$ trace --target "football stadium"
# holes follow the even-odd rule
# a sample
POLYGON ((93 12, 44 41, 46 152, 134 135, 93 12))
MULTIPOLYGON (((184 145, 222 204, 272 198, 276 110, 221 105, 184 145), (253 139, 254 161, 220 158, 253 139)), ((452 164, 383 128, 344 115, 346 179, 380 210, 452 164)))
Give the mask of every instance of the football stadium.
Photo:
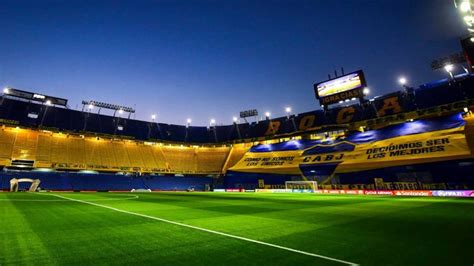
POLYGON ((206 126, 161 123, 154 114, 149 122, 131 117, 137 111, 131 107, 93 100, 94 95, 85 95, 80 108, 69 108, 67 92, 62 95, 49 95, 22 88, 4 87, 0 100, 0 265, 138 264, 255 265, 473 265, 474 213, 474 77, 473 71, 474 43, 470 35, 460 40, 461 52, 433 62, 432 67, 446 71, 445 78, 410 87, 401 77, 399 89, 377 97, 368 97, 370 78, 361 69, 347 73, 343 71, 313 84, 314 94, 321 107, 309 112, 295 113, 288 106, 283 117, 272 117, 266 112, 261 120, 257 109, 245 110, 229 124, 217 124, 215 120, 206 126))

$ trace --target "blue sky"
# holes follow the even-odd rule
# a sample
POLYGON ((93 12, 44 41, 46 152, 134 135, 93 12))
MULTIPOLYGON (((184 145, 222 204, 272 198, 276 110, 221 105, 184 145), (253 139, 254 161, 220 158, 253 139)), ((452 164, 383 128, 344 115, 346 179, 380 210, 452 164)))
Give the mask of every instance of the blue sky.
POLYGON ((451 1, 436 0, 396 1, 383 0, 279 1, 137 1, 0 1, 0 85, 38 92, 69 99, 71 109, 80 108, 80 101, 89 99, 137 107, 136 119, 149 120, 151 114, 156 113, 158 122, 183 124, 189 116, 195 125, 207 125, 211 118, 215 118, 218 124, 229 124, 239 111, 256 108, 262 113, 269 111, 275 116, 283 116, 285 106, 291 106, 296 113, 319 109, 312 87, 313 83, 326 79, 328 74, 343 66, 347 72, 363 68, 373 96, 397 90, 397 76, 405 75, 412 86, 445 77, 445 73, 430 70, 430 61, 460 51, 459 37, 466 33, 460 17, 451 1))

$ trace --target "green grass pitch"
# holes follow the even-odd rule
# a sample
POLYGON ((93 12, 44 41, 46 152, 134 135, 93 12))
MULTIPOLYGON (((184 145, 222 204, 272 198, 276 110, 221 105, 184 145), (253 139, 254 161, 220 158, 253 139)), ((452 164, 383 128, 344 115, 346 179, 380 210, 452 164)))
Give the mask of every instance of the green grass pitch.
POLYGON ((363 265, 474 265, 474 200, 464 199, 409 198, 300 194, 208 193, 171 193, 0 193, 0 265, 89 264, 140 264, 245 265, 249 264, 268 265, 347 265, 337 260, 363 265), (312 253, 322 257, 308 255, 300 252, 312 253))

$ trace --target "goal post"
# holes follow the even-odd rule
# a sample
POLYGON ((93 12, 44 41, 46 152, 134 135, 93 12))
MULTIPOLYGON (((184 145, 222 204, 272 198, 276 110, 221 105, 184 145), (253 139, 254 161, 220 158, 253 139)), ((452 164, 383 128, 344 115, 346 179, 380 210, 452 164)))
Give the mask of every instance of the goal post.
POLYGON ((292 191, 297 190, 301 191, 306 190, 310 190, 314 191, 318 189, 317 181, 286 181, 285 184, 285 189, 288 191, 292 191))
POLYGON ((31 185, 28 190, 30 192, 36 192, 41 182, 39 179, 21 178, 12 178, 10 181, 10 191, 13 192, 18 192, 19 188, 19 183, 25 182, 30 183, 31 183, 31 185))

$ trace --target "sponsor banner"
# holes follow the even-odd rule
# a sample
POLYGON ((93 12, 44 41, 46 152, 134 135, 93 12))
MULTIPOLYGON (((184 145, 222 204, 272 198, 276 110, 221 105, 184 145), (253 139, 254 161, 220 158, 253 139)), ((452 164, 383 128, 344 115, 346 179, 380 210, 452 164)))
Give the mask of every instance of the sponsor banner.
POLYGON ((229 188, 231 189, 225 189, 225 192, 241 192, 244 190, 240 189, 235 189, 229 188))
POLYGON ((365 190, 364 193, 366 195, 381 195, 400 196, 432 196, 432 191, 430 190, 365 190))
POLYGON ((430 190, 394 190, 393 193, 394 196, 420 196, 427 197, 432 196, 432 191, 430 190))
POLYGON ((365 190, 364 193, 366 195, 393 195, 392 191, 390 190, 365 190))
POLYGON ((314 190, 310 189, 290 189, 288 190, 287 191, 287 192, 298 193, 314 193, 314 190))
POLYGON ((255 189, 255 192, 262 193, 287 193, 296 192, 296 190, 286 189, 255 189))
POLYGON ((250 190, 246 189, 242 192, 257 192, 254 190, 250 190))
POLYGON ((226 190, 224 189, 213 189, 213 192, 226 192, 226 190))
POLYGON ((271 193, 272 192, 271 189, 255 189, 255 192, 262 193, 271 193))
POLYGON ((354 195, 364 195, 364 191, 362 190, 345 190, 344 194, 345 192, 345 194, 354 195))
POLYGON ((362 195, 364 194, 364 190, 332 190, 323 189, 319 190, 315 190, 314 193, 319 194, 339 194, 356 195, 362 195))
POLYGON ((326 194, 342 194, 341 191, 342 190, 323 190, 323 193, 326 194))
POLYGON ((474 191, 472 190, 433 190, 432 193, 433 196, 440 197, 474 197, 474 191))
POLYGON ((362 195, 364 194, 364 190, 331 190, 323 189, 319 190, 303 189, 256 189, 255 192, 266 193, 305 193, 326 194, 337 194, 358 195, 362 195))
POLYGON ((404 196, 427 197, 474 197, 474 190, 344 190, 336 190, 326 189, 314 190, 282 189, 256 189, 255 192, 264 193, 307 193, 322 194, 345 195, 374 195, 397 196, 404 196))
POLYGON ((291 189, 271 189, 272 193, 286 193, 293 192, 291 189))

